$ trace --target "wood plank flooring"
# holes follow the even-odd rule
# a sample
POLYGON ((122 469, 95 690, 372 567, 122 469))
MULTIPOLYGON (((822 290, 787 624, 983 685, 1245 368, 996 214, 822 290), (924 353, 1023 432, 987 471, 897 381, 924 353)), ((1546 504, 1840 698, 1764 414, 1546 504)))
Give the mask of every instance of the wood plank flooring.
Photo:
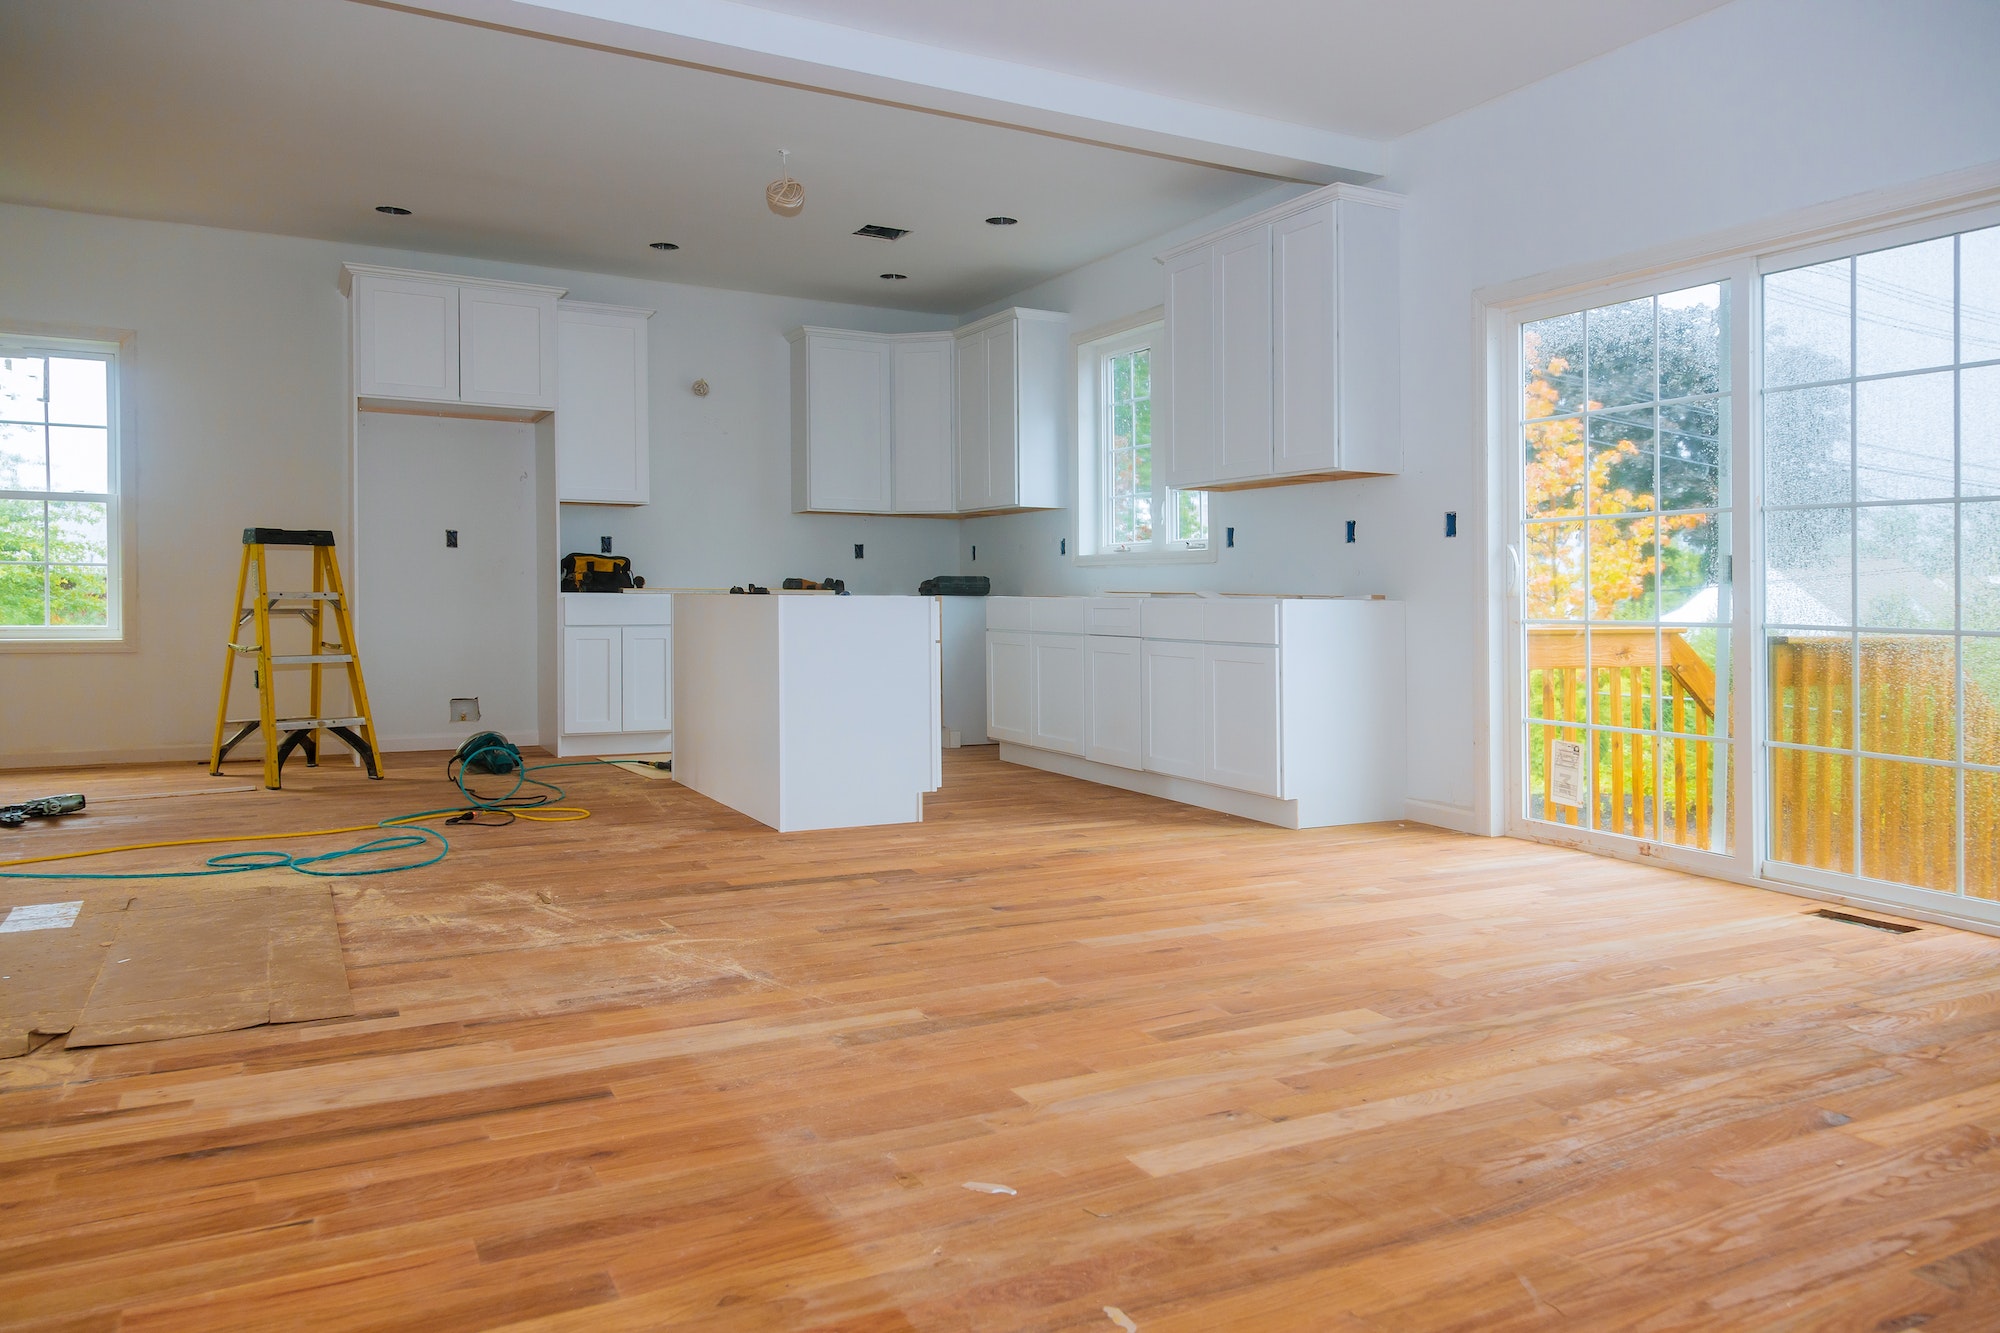
MULTIPOLYGON (((336 898, 357 1018, 0 1062, 0 1326, 52 1330, 368 1329, 1116 1330, 1112 1306, 1143 1330, 1995 1329, 2000 1313, 2000 941, 1932 926, 1900 936, 1811 917, 1805 901, 1545 847, 1397 825, 1292 833, 995 762, 990 749, 954 752, 922 826, 779 836, 674 784, 597 766, 553 770, 590 821, 451 829, 451 858, 421 872, 339 882, 336 898)), ((440 756, 397 756, 381 784, 341 766, 292 770, 281 794, 185 765, 0 776, 0 792, 87 791, 89 816, 0 835, 0 856, 170 837, 348 824, 450 802, 440 756)), ((134 853, 89 868, 184 867, 204 851, 134 853)), ((7 902, 57 898, 12 886, 7 902)))

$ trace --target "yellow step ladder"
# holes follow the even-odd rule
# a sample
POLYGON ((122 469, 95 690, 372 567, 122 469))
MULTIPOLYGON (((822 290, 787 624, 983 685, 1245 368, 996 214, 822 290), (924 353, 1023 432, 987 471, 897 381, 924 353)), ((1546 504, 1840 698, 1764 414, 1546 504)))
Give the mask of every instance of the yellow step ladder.
POLYGON ((282 764, 294 748, 303 749, 308 766, 317 765, 320 731, 327 731, 354 751, 372 779, 382 777, 380 752, 355 643, 352 618, 329 530, 243 529, 243 555, 225 661, 210 772, 218 775, 229 751, 253 732, 263 731, 265 787, 280 789, 282 764), (270 591, 266 552, 268 547, 306 547, 313 553, 311 591, 270 591), (277 717, 275 669, 306 666, 310 670, 309 703, 306 717, 277 717), (260 710, 257 718, 228 718, 234 664, 239 655, 252 655, 260 710), (312 627, 310 652, 281 655, 272 651, 272 618, 297 615, 312 627), (352 716, 322 716, 322 669, 333 666, 345 667, 352 716), (246 621, 254 627, 254 643, 235 641, 246 621), (332 612, 338 642, 327 638, 326 612, 332 612), (244 604, 255 568, 254 601, 244 604))

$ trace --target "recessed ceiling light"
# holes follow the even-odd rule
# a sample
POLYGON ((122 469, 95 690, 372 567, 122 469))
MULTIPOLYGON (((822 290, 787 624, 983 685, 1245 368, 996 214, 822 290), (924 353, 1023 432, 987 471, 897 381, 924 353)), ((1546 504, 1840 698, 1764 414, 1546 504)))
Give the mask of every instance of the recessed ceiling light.
POLYGON ((908 234, 909 229, 880 224, 866 224, 851 234, 856 236, 887 241, 895 241, 908 234))
POLYGON ((986 223, 991 226, 1001 227, 1017 225, 1017 219, 1006 216, 993 216, 985 219, 986 223))
POLYGON ((907 280, 908 275, 900 273, 881 273, 880 278, 884 280, 907 280))
POLYGON ((394 216, 408 216, 412 214, 410 209, 392 205, 379 205, 374 209, 379 213, 394 216))
POLYGON ((664 241, 656 241, 648 244, 652 249, 665 252, 678 250, 681 247, 676 243, 664 241))

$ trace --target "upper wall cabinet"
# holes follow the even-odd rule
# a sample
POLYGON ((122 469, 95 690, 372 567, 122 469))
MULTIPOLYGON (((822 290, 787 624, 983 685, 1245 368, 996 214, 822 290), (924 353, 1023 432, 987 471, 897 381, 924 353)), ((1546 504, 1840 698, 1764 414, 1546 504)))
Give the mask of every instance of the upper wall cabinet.
POLYGON ((957 508, 962 514, 1062 506, 1061 452, 1063 399, 1067 353, 1067 315, 1014 307, 957 330, 957 508))
POLYGON ((947 332, 894 335, 803 327, 788 335, 792 346, 793 482, 795 511, 925 515, 953 513, 953 335, 947 332))
POLYGON ((354 395, 528 411, 554 410, 557 403, 557 303, 563 292, 558 288, 486 281, 360 265, 346 265, 342 274, 352 298, 354 395))
POLYGON ((1230 489, 1400 471, 1399 196, 1336 184, 1166 252, 1160 259, 1165 269, 1165 354, 1154 361, 1155 447, 1170 485, 1183 489, 1230 489))
POLYGON ((555 416, 555 458, 558 499, 564 502, 640 504, 649 503, 648 352, 647 330, 651 311, 564 301, 557 310, 559 406, 555 416))

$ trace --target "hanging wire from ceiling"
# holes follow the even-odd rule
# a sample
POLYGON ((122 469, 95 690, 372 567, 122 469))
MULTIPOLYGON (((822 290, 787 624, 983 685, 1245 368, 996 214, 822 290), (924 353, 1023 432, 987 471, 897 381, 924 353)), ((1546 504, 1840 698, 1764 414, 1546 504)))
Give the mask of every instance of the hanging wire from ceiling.
POLYGON ((795 216, 802 211, 805 194, 805 188, 802 183, 791 176, 788 167, 788 150, 781 149, 781 177, 771 182, 767 187, 765 193, 767 204, 772 211, 783 216, 795 216))

